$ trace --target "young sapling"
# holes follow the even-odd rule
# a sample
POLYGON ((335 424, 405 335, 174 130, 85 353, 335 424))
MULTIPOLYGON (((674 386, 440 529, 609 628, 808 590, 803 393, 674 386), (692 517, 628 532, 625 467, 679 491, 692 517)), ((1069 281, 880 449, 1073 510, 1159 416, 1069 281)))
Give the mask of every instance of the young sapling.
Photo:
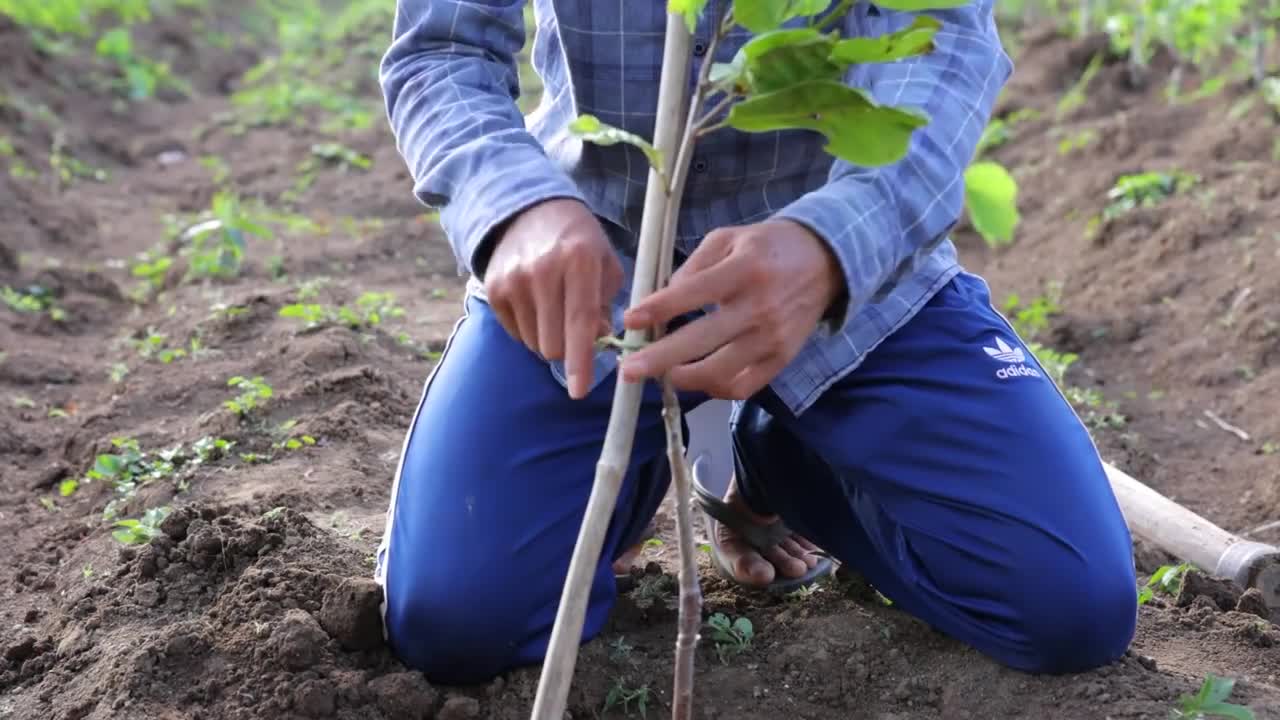
MULTIPOLYGON (((602 145, 628 145, 640 151, 650 165, 630 300, 634 305, 667 283, 672 269, 677 218, 694 145, 699 138, 724 127, 751 133, 805 129, 823 134, 829 156, 869 168, 894 163, 906 154, 913 132, 929 120, 916 109, 879 104, 867 92, 844 82, 850 68, 861 63, 895 62, 931 52, 940 21, 921 13, 908 27, 879 37, 841 37, 840 23, 855 3, 843 0, 824 14, 831 0, 734 0, 721 16, 710 19, 711 41, 690 97, 686 99, 693 35, 708 0, 668 0, 668 17, 653 141, 584 114, 569 126, 582 140, 602 145), (737 25, 753 35, 728 62, 714 62, 715 50, 737 25)), ((532 712, 534 720, 562 720, 582 632, 586 606, 606 531, 631 453, 643 384, 618 380, 592 490, 564 585, 532 712)), ((682 440, 680 409, 671 381, 662 378, 663 414, 677 503, 680 562, 680 598, 672 718, 692 718, 693 659, 702 617, 691 515, 691 481, 682 440)), ((627 354, 657 339, 666 328, 652 328, 647 331, 628 329, 622 338, 601 338, 598 345, 627 354)), ((912 12, 964 6, 967 0, 882 0, 876 4, 884 10, 912 12)))

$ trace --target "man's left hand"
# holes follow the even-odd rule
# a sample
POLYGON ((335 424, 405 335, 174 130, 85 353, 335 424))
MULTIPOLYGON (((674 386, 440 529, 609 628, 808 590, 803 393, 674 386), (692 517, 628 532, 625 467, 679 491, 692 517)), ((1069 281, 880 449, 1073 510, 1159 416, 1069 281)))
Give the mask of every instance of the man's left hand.
POLYGON ((662 326, 681 315, 715 304, 715 309, 656 342, 625 357, 620 368, 624 379, 633 382, 670 373, 671 383, 681 390, 703 392, 715 398, 746 399, 762 389, 794 358, 845 286, 838 262, 822 240, 800 224, 787 220, 771 220, 756 224, 719 229, 708 234, 662 290, 658 290, 627 311, 623 320, 629 330, 662 326))

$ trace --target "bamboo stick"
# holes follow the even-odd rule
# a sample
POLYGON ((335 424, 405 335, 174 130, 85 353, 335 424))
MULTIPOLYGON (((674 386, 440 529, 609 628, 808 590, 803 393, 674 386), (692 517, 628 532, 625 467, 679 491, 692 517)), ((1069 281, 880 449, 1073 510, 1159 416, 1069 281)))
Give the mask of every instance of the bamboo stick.
MULTIPOLYGON (((611 413, 594 482, 565 581, 542 670, 532 713, 532 720, 563 720, 581 639, 588 599, 604 540, 630 459, 644 384, 624 382, 619 374, 615 387, 611 413)), ((674 157, 685 121, 686 86, 691 60, 691 35, 681 15, 668 12, 665 43, 653 142, 665 160, 674 157)), ((658 274, 669 196, 662 174, 652 169, 649 173, 630 303, 637 304, 654 290, 658 274)), ((646 332, 629 330, 624 341, 633 345, 645 340, 646 332)))

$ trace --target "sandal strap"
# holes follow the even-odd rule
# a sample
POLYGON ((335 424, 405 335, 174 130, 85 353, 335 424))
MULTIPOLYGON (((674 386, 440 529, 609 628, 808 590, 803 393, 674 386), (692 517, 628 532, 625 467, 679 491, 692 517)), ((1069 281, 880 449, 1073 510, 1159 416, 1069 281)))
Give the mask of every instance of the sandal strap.
POLYGON ((791 532, 781 520, 765 525, 760 524, 738 508, 727 503, 707 490, 695 477, 693 483, 694 501, 711 517, 739 535, 758 552, 765 552, 775 547, 790 536, 791 532))

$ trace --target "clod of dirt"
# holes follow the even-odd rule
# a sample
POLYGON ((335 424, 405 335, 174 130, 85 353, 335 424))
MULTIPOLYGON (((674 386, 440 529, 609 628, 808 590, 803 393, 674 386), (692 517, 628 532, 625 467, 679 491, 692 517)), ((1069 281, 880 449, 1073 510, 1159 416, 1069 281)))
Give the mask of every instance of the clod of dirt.
POLYGON ((474 698, 463 696, 453 696, 448 698, 437 715, 438 720, 469 720, 480 717, 480 702, 474 698))
POLYGON ((1200 572, 1192 570, 1185 573, 1175 603, 1179 607, 1185 608, 1191 606, 1200 597, 1206 597, 1218 610, 1225 611, 1234 610, 1241 595, 1241 590, 1232 580, 1211 577, 1200 572))
POLYGON ((320 718, 329 717, 334 713, 336 706, 336 691, 332 684, 324 680, 308 680, 302 682, 297 688, 294 694, 294 707, 298 712, 307 717, 320 718))
POLYGON ((160 530, 174 541, 179 542, 185 540, 190 523, 196 516, 193 510, 189 507, 181 507, 172 511, 160 524, 160 530))
POLYGON ((16 257, 11 249, 4 244, 0 244, 0 270, 15 271, 19 268, 16 257))
POLYGON ((324 595, 318 619, 324 630, 347 650, 370 650, 379 647, 383 642, 381 612, 382 590, 373 579, 348 579, 324 595))
POLYGON ((286 669, 298 671, 305 669, 318 662, 323 655, 328 637, 315 619, 306 611, 299 609, 291 609, 286 611, 280 625, 273 635, 270 645, 272 654, 279 660, 286 669))
MULTIPOLYGON (((407 720, 423 720, 429 716, 439 697, 437 691, 431 687, 419 672, 400 672, 385 675, 376 678, 369 683, 369 689, 373 692, 377 706, 386 717, 407 720)), ((443 720, 446 716, 442 713, 439 717, 443 720)))
POLYGON ((36 637, 27 634, 5 648, 4 655, 5 659, 10 663, 16 666, 31 657, 35 655, 36 641, 36 637))
POLYGON ((1250 588, 1240 595, 1235 608, 1236 611, 1255 615, 1265 620, 1270 620, 1271 616, 1270 608, 1266 604, 1262 592, 1256 588, 1250 588))
POLYGON ((56 461, 37 476, 29 485, 30 490, 43 490, 52 486, 70 475, 70 469, 66 463, 60 461, 56 461))

